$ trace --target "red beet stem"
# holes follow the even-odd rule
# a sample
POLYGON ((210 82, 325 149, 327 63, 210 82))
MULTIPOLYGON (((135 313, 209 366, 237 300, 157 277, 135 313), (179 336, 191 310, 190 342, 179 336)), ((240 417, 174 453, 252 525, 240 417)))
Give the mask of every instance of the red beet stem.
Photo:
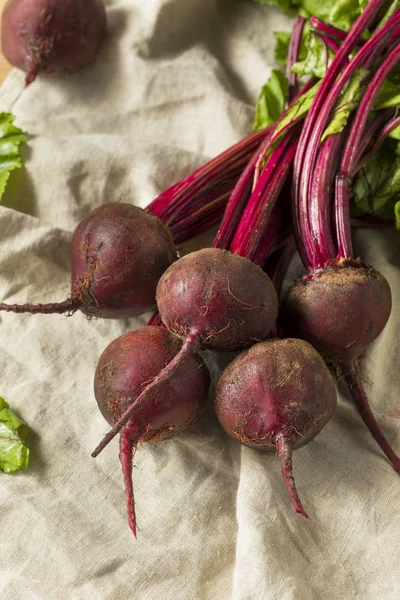
POLYGON ((158 311, 156 311, 150 318, 147 324, 147 326, 163 326, 163 324, 162 320, 158 311))
POLYGON ((292 504, 297 512, 307 518, 308 516, 304 509, 300 500, 298 494, 292 472, 292 448, 289 440, 281 433, 276 436, 275 441, 277 452, 280 462, 282 475, 292 504))
POLYGON ((133 416, 137 410, 150 394, 155 393, 157 389, 169 379, 180 364, 187 356, 196 352, 200 346, 199 332, 193 330, 186 338, 182 345, 181 349, 172 360, 160 372, 142 391, 136 399, 134 399, 130 405, 108 433, 105 435, 100 443, 95 449, 91 455, 94 459, 100 453, 120 431, 133 416))
POLYGON ((67 313, 72 314, 82 306, 82 303, 78 298, 71 297, 61 303, 37 304, 36 305, 30 304, 21 304, 23 305, 16 304, 12 305, 0 303, 0 311, 3 311, 19 313, 46 314, 60 314, 67 313))
POLYGON ((356 365, 354 364, 345 365, 345 378, 354 401, 361 416, 365 424, 378 444, 394 467, 396 471, 400 473, 400 458, 394 451, 382 432, 370 408, 367 396, 359 376, 356 365))
POLYGON ((228 249, 231 243, 237 227, 239 223, 251 193, 254 174, 260 158, 264 156, 266 151, 269 146, 269 136, 266 136, 264 140, 251 159, 244 170, 232 192, 227 204, 223 219, 215 238, 212 247, 222 249, 228 249))
POLYGON ((340 134, 329 136, 323 143, 318 154, 316 162, 315 175, 312 184, 310 196, 310 229, 315 245, 315 260, 318 266, 324 266, 329 259, 334 259, 337 255, 337 249, 332 230, 332 221, 331 217, 332 213, 333 197, 332 191, 334 188, 336 172, 339 162, 341 149, 346 131, 345 129, 340 134))
POLYGON ((338 40, 343 41, 346 39, 347 32, 344 31, 318 18, 318 17, 313 16, 310 18, 310 22, 314 30, 325 35, 338 40))
MULTIPOLYGON (((335 208, 337 227, 338 253, 338 258, 342 257, 349 258, 352 256, 352 248, 350 218, 351 180, 351 175, 359 157, 360 150, 360 146, 364 129, 373 104, 378 93, 389 73, 396 65, 400 59, 400 45, 398 42, 397 45, 387 56, 372 79, 358 109, 349 134, 341 163, 340 170, 336 182, 336 208, 335 208)), ((397 23, 400 23, 400 13, 397 16, 397 23)))
MULTIPOLYGON (((275 239, 273 235, 274 231, 272 224, 274 217, 274 212, 284 184, 290 174, 298 142, 292 140, 294 131, 288 133, 279 145, 277 149, 282 146, 283 152, 276 163, 272 155, 262 174, 249 202, 231 246, 230 250, 255 262, 258 266, 262 266, 272 249, 275 239), (261 246, 263 247, 263 252, 259 252, 261 246)), ((281 215, 278 216, 281 222, 281 215)))
POLYGON ((305 23, 305 19, 301 16, 297 16, 294 23, 289 45, 286 69, 286 73, 289 83, 289 89, 288 96, 289 102, 295 97, 298 91, 298 84, 297 75, 291 72, 292 66, 298 61, 302 36, 305 23))
POLYGON ((192 197, 200 191, 208 191, 218 182, 223 181, 231 170, 246 164, 267 133, 268 129, 258 131, 248 136, 205 164, 185 178, 172 186, 160 194, 146 209, 160 218, 167 223, 171 221, 184 210, 187 205, 191 203, 192 197))
MULTIPOLYGON (((363 155, 353 168, 351 173, 352 177, 367 163, 378 150, 388 135, 396 128, 400 126, 400 117, 393 117, 382 129, 379 133, 378 136, 371 149, 363 155)), ((368 142, 369 142, 372 136, 368 137, 368 142)))
MULTIPOLYGON (((388 33, 388 28, 384 27, 368 41, 347 66, 340 76, 338 76, 356 45, 358 40, 383 3, 383 0, 371 0, 354 24, 340 47, 318 89, 311 107, 306 118, 301 134, 295 161, 295 169, 293 193, 295 210, 294 215, 295 235, 299 246, 303 249, 302 254, 308 268, 313 268, 315 261, 314 245, 309 225, 309 192, 315 172, 315 164, 320 142, 326 123, 344 84, 348 81, 354 70, 364 65, 365 61, 373 50, 382 51, 382 40, 385 41, 388 33)), ((393 23, 388 26, 394 28, 393 23)))
MULTIPOLYGON (((128 523, 136 539, 137 529, 135 507, 132 476, 133 456, 136 448, 135 444, 132 440, 132 432, 128 422, 121 432, 120 437, 120 445, 119 456, 122 468, 125 485, 128 523)), ((137 433, 136 428, 134 433, 137 433)))

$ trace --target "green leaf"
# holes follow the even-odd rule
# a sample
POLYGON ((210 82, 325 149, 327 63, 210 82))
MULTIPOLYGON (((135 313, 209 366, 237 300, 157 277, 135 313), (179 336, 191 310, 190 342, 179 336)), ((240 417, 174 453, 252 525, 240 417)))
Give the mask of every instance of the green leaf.
POLYGON ((303 116, 307 113, 311 106, 316 93, 319 87, 321 82, 317 82, 312 88, 305 93, 302 94, 293 105, 287 112, 285 116, 279 124, 276 129, 274 135, 287 128, 292 124, 295 124, 299 118, 303 116))
POLYGON ((293 0, 255 0, 260 4, 271 6, 277 6, 281 8, 286 12, 290 12, 294 9, 297 2, 293 2, 293 0))
POLYGON ((365 7, 360 0, 337 0, 334 2, 328 17, 328 21, 341 29, 348 31, 351 26, 361 13, 365 7))
POLYGON ((350 80, 344 89, 342 90, 338 105, 328 126, 325 130, 321 138, 321 143, 330 135, 340 133, 345 127, 351 113, 357 108, 365 90, 369 71, 365 69, 357 69, 354 73, 350 80))
POLYGON ((400 141, 400 125, 390 132, 389 137, 396 140, 400 141))
POLYGON ((0 201, 4 191, 9 177, 12 170, 22 167, 22 160, 20 152, 20 146, 28 141, 28 135, 20 129, 13 125, 15 119, 14 115, 7 113, 0 113, 0 201))
POLYGON ((319 18, 324 20, 328 20, 330 13, 336 2, 336 0, 300 0, 299 4, 301 4, 304 12, 309 16, 315 16, 319 18))
POLYGON ((396 230, 399 231, 400 231, 400 202, 397 202, 395 205, 394 210, 395 214, 395 218, 396 230))
POLYGON ((292 34, 288 32, 284 32, 278 31, 273 33, 276 40, 275 51, 275 58, 277 62, 284 66, 286 65, 289 46, 291 35, 292 34))
POLYGON ((281 71, 276 69, 272 71, 271 75, 267 82, 263 87, 260 94, 257 105, 254 126, 254 130, 258 130, 276 122, 281 115, 285 107, 288 91, 288 80, 285 74, 281 71))
POLYGON ((4 398, 0 397, 0 468, 3 472, 8 474, 27 467, 29 462, 29 450, 25 443, 28 431, 26 425, 13 414, 4 398))
POLYGON ((399 208, 397 206, 400 193, 400 144, 392 140, 388 139, 377 151, 358 173, 353 183, 353 192, 355 205, 358 215, 367 215, 385 218, 391 218, 395 217, 397 223, 399 216, 399 208))
POLYGON ((325 74, 327 67, 331 62, 334 56, 333 51, 323 44, 318 34, 317 34, 306 27, 303 36, 304 45, 306 49, 306 53, 301 53, 302 60, 295 63, 291 68, 291 72, 296 74, 300 77, 309 76, 314 76, 321 79, 325 74))
POLYGON ((381 110, 389 108, 396 108, 400 106, 400 87, 388 80, 385 80, 378 93, 375 100, 374 105, 374 110, 381 110))

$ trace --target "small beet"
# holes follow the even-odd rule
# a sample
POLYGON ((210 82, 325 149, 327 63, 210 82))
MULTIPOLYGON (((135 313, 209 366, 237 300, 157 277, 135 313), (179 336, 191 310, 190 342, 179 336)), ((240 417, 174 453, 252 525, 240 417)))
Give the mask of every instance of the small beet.
MULTIPOLYGON (((278 310, 278 303, 276 291, 270 279, 262 270, 249 260, 224 250, 213 248, 206 248, 183 257, 166 270, 158 283, 156 299, 162 321, 172 333, 183 341, 182 347, 179 353, 142 392, 143 397, 174 375, 174 371, 185 357, 195 352, 201 347, 224 351, 239 350, 266 338, 275 322, 278 310)), ((92 455, 97 456, 129 420, 131 414, 135 409, 134 404, 129 407, 96 448, 92 455)))
POLYGON ((177 255, 171 233, 161 220, 142 209, 126 203, 116 203, 101 206, 90 213, 78 226, 73 234, 71 243, 72 283, 71 295, 65 302, 41 305, 9 305, 0 303, 0 310, 16 312, 45 313, 72 313, 79 309, 86 315, 107 318, 122 318, 133 317, 151 309, 155 302, 156 286, 161 275, 176 259, 177 255))
POLYGON ((103 0, 9 0, 4 9, 2 19, 2 51, 7 60, 16 67, 25 71, 27 85, 34 81, 38 74, 61 75, 75 72, 92 63, 103 41, 106 31, 106 15, 103 0))
POLYGON ((291 501, 297 512, 307 517, 298 496, 292 473, 292 451, 309 443, 321 430, 333 415, 336 404, 336 392, 333 379, 322 358, 312 346, 303 340, 293 339, 276 340, 257 344, 241 354, 224 370, 217 385, 215 405, 216 414, 224 430, 244 445, 264 451, 276 451, 281 463, 282 473, 291 501))
MULTIPOLYGON (((202 359, 196 354, 192 354, 181 361, 173 376, 168 381, 164 381, 154 392, 146 395, 136 406, 135 412, 121 432, 120 441, 120 457, 125 483, 129 525, 136 536, 136 522, 132 483, 132 460, 134 451, 139 443, 161 441, 172 437, 189 427, 199 416, 206 402, 209 384, 209 373, 202 359)), ((125 334, 116 339, 104 350, 97 365, 94 384, 95 396, 101 412, 110 425, 114 424, 131 404, 137 400, 143 390, 179 352, 182 344, 178 339, 162 328, 149 326, 125 334)))

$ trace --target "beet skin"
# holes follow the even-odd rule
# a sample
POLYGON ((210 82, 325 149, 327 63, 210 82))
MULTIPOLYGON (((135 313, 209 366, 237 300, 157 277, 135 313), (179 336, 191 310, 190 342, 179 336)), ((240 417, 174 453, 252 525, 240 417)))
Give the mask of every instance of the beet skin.
POLYGON ((383 275, 369 267, 365 267, 352 260, 348 265, 327 267, 313 272, 290 288, 284 299, 281 309, 281 323, 286 335, 299 337, 310 342, 327 358, 339 360, 346 363, 356 360, 370 343, 382 332, 389 318, 392 304, 390 287, 383 275))
POLYGON ((384 435, 372 412, 360 375, 358 360, 369 344, 373 342, 383 330, 390 316, 392 305, 390 286, 382 274, 354 259, 338 259, 322 269, 315 269, 289 289, 281 305, 280 322, 285 335, 299 337, 309 342, 319 350, 333 370, 345 379, 356 405, 365 424, 396 470, 400 473, 400 458, 395 452, 384 435))
POLYGON ((33 305, 11 305, 0 303, 0 310, 22 313, 26 312, 46 314, 57 313, 72 313, 80 309, 85 315, 107 318, 126 318, 136 316, 151 309, 155 304, 156 286, 161 275, 177 258, 176 252, 172 236, 166 225, 157 217, 140 208, 124 203, 115 203, 101 206, 90 213, 77 227, 72 237, 71 248, 72 287, 70 296, 65 302, 33 305))
MULTIPOLYGON (((144 397, 142 401, 136 404, 136 410, 120 433, 120 459, 124 475, 129 526, 136 536, 136 521, 132 481, 132 462, 134 450, 139 443, 150 441, 155 442, 167 439, 188 428, 199 417, 207 398, 209 383, 209 373, 202 359, 195 353, 183 359, 170 378, 144 397)), ((116 422, 126 409, 133 404, 148 383, 153 381, 166 364, 170 363, 179 352, 182 344, 179 340, 161 327, 146 327, 124 334, 111 343, 103 352, 97 366, 94 385, 96 399, 101 412, 110 425, 116 422)))
POLYGON ((157 288, 156 300, 162 320, 171 332, 183 339, 192 333, 197 333, 203 347, 223 351, 240 350, 258 341, 265 340, 274 324, 277 316, 278 306, 277 296, 273 284, 263 270, 247 259, 224 250, 213 248, 207 248, 183 257, 168 268, 159 281, 157 288))
POLYGON ((142 209, 129 204, 117 203, 100 207, 92 212, 86 219, 79 224, 73 235, 71 246, 72 252, 72 297, 81 299, 81 312, 94 316, 115 318, 120 317, 132 317, 151 309, 155 302, 155 293, 158 280, 164 272, 176 259, 176 252, 171 233, 161 220, 142 209))
POLYGON ((3 12, 2 21, 2 51, 7 60, 16 67, 26 72, 26 84, 31 83, 39 73, 49 75, 62 75, 77 71, 92 63, 103 41, 106 31, 106 15, 102 0, 9 0, 3 12))
MULTIPOLYGON (((267 337, 276 319, 278 308, 277 294, 271 280, 262 270, 249 260, 224 250, 213 248, 208 248, 189 254, 169 267, 158 282, 156 298, 161 318, 170 332, 183 341, 181 349, 171 362, 164 366, 153 381, 142 392, 139 402, 165 382, 174 380, 176 369, 180 368, 181 362, 201 347, 224 351, 239 350, 267 337)), ((129 420, 136 408, 133 403, 113 426, 93 452, 92 456, 97 456, 129 420)))
POLYGON ((243 444, 260 450, 277 452, 281 462, 282 472, 289 494, 297 512, 307 516, 297 495, 292 474, 292 450, 304 446, 316 436, 332 417, 336 404, 336 392, 333 379, 322 358, 312 346, 303 340, 293 339, 284 339, 259 343, 237 357, 223 372, 217 386, 215 402, 215 410, 221 424, 225 430, 243 444))

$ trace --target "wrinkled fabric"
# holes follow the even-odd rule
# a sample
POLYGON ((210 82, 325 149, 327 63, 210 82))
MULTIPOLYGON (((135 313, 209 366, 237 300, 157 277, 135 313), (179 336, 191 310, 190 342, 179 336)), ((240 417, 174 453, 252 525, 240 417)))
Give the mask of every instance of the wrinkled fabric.
MULTIPOLYGON (((364 427, 344 388, 340 387, 339 404, 334 418, 314 441, 293 455, 296 480, 309 520, 299 517, 290 506, 276 457, 243 447, 221 430, 212 411, 212 388, 206 412, 191 429, 171 440, 139 448, 135 457, 134 481, 139 529, 136 541, 126 523, 125 500, 116 439, 95 461, 89 455, 108 428, 98 411, 93 392, 93 373, 101 352, 117 335, 146 323, 147 314, 135 320, 88 320, 79 312, 74 317, 0 314, 0 393, 30 428, 31 466, 13 476, 0 475, 0 599, 9 600, 398 600, 400 594, 398 551, 400 540, 400 479, 364 427)), ((97 205, 120 200, 145 207, 157 194, 250 132, 258 92, 274 64, 272 31, 290 28, 290 22, 280 11, 240 0, 107 0, 108 37, 93 67, 65 79, 40 79, 25 90, 23 74, 14 70, 0 89, 0 110, 10 110, 32 137, 23 151, 26 167, 12 174, 0 211, 0 300, 15 303, 60 301, 68 296, 70 280, 69 244, 74 226, 97 205)), ((398 365, 400 319, 399 234, 366 230, 355 234, 357 252, 387 276, 393 291, 393 311, 389 324, 362 361, 364 377, 375 414, 394 448, 400 453, 400 372, 398 365)), ((214 383, 227 357, 207 355, 214 383)), ((210 242, 211 233, 184 246, 182 253, 210 242)))

